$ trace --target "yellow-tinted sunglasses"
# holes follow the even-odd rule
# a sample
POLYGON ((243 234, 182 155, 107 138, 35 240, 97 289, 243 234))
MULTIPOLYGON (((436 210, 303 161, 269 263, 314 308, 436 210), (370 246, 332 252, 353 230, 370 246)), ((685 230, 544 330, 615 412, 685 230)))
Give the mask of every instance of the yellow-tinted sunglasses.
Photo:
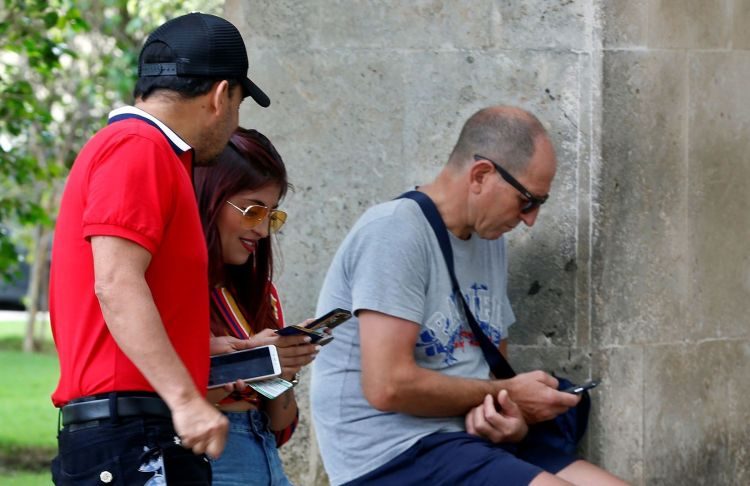
POLYGON ((258 225, 267 217, 269 218, 269 227, 271 232, 275 233, 284 225, 287 219, 287 213, 281 210, 269 208, 263 205, 250 205, 243 209, 228 200, 226 202, 242 214, 247 222, 246 226, 247 230, 258 225))

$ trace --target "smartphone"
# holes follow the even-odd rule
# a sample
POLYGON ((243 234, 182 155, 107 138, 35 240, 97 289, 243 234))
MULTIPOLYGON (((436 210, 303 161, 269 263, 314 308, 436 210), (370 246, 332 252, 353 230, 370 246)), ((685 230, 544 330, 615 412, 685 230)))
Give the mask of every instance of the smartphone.
POLYGON ((238 380, 249 382, 257 381, 280 376, 281 368, 276 346, 268 345, 246 350, 211 356, 211 364, 209 374, 208 388, 216 388, 228 383, 238 380))
POLYGON ((322 344, 326 344, 332 340, 332 336, 325 332, 324 329, 332 329, 350 319, 352 315, 350 311, 340 308, 336 308, 303 327, 297 325, 285 327, 276 331, 277 334, 286 336, 304 334, 311 336, 313 343, 322 344))
POLYGON ((580 394, 587 390, 592 389, 599 385, 600 381, 598 380, 591 380, 579 385, 575 385, 566 389, 562 390, 563 392, 575 394, 580 394))

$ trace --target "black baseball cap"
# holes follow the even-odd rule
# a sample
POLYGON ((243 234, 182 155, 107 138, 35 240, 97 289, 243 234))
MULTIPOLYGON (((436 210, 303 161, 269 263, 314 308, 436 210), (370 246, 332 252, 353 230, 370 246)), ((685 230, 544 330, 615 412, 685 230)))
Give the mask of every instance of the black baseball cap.
POLYGON ((181 16, 168 21, 156 29, 147 39, 141 51, 138 72, 138 77, 161 76, 207 77, 213 78, 236 79, 240 81, 244 95, 252 97, 260 106, 266 107, 270 105, 270 100, 266 94, 247 77, 248 65, 247 53, 244 42, 238 30, 232 23, 218 16, 196 12, 181 16), (165 59, 162 53, 158 59, 144 59, 144 52, 148 46, 155 43, 160 43, 167 47, 167 52, 171 52, 171 59, 165 59))

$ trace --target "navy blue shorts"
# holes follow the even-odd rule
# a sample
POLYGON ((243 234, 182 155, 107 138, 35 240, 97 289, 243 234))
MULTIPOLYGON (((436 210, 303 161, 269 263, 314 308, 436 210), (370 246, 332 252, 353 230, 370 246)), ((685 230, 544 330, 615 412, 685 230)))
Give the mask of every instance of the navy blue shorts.
POLYGON ((579 458, 542 444, 523 442, 519 444, 495 444, 473 435, 463 432, 437 433, 424 437, 400 455, 376 469, 348 483, 347 486, 374 484, 417 485, 425 484, 436 485, 501 485, 506 486, 527 485, 539 474, 545 471, 555 474, 579 458))

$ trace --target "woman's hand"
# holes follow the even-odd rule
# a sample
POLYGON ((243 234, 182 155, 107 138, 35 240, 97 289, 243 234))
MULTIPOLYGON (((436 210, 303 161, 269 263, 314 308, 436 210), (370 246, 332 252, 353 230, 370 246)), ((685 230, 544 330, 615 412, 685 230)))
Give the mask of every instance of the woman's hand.
POLYGON ((224 354, 251 348, 257 346, 250 340, 240 339, 230 336, 211 336, 210 341, 210 355, 224 354))
POLYGON ((528 428, 520 408, 510 398, 506 390, 501 390, 497 397, 498 409, 492 396, 488 394, 482 403, 468 412, 465 418, 466 431, 470 434, 480 436, 494 443, 509 442, 518 442, 526 436, 528 428))
MULTIPOLYGON (((311 340, 309 336, 302 335, 280 336, 271 329, 265 329, 250 338, 250 341, 254 343, 254 346, 268 345, 272 344, 276 346, 282 368, 282 378, 288 380, 292 380, 302 367, 312 362, 320 349, 321 346, 310 344, 311 340)), ((304 326, 309 320, 299 324, 304 326)))
MULTIPOLYGON (((305 335, 280 336, 272 329, 264 329, 248 339, 240 339, 230 336, 211 336, 210 341, 210 354, 212 355, 228 353, 268 345, 276 345, 282 370, 282 379, 292 380, 301 368, 312 362, 321 347, 317 345, 310 344, 311 338, 305 335)), ((313 319, 309 319, 299 324, 301 326, 308 324, 313 319)), ((212 394, 218 394, 218 390, 211 390, 212 394)), ((232 391, 230 389, 224 396, 232 391)))

